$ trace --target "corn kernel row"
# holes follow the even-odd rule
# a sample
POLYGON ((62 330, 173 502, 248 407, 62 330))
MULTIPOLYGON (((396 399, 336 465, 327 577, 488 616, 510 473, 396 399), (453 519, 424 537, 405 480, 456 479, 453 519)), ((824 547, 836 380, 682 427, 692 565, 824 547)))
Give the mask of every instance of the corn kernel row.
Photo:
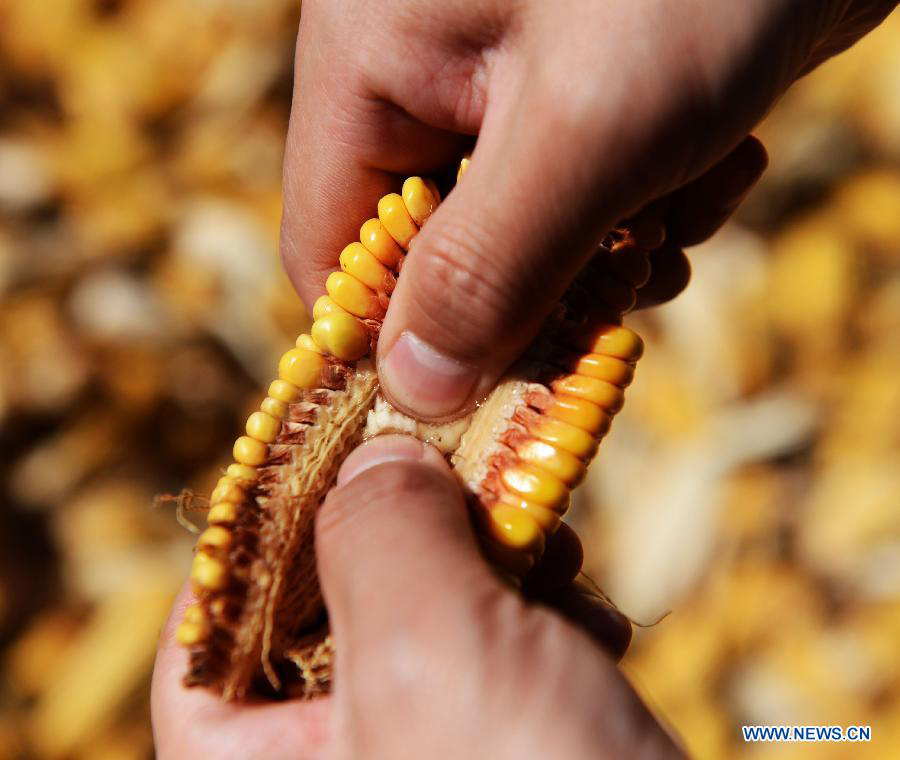
MULTIPOLYGON (((281 357, 278 367, 279 378, 272 382, 258 410, 251 413, 246 422, 246 434, 238 437, 233 446, 234 463, 229 466, 212 491, 207 519, 210 526, 198 538, 191 576, 195 593, 200 596, 225 592, 232 582, 228 550, 234 543, 231 529, 239 519, 248 497, 247 492, 258 479, 259 469, 269 459, 269 445, 276 441, 290 405, 301 398, 302 392, 319 388, 330 357, 347 363, 358 360, 370 352, 370 333, 362 319, 380 319, 383 315, 404 255, 412 239, 439 203, 437 188, 428 181, 413 176, 403 184, 402 195, 388 194, 378 203, 379 217, 364 222, 360 231, 360 241, 344 248, 339 257, 341 272, 332 273, 326 282, 327 295, 318 299, 313 308, 314 321, 309 335, 299 335, 295 346, 281 357)), ((187 646, 198 645, 209 635, 210 625, 200 602, 189 608, 176 632, 177 641, 187 646)))
POLYGON ((505 547, 516 549, 514 553, 493 552, 491 556, 514 574, 520 575, 531 567, 542 552, 545 538, 554 532, 568 507, 570 490, 581 482, 600 439, 608 432, 612 417, 622 408, 624 389, 633 379, 634 365, 643 350, 640 338, 629 329, 618 325, 587 327, 573 342, 590 348, 587 354, 564 353, 561 363, 573 372, 560 374, 548 383, 551 401, 540 409, 528 407, 517 410, 512 419, 515 427, 501 437, 506 449, 487 464, 492 476, 489 488, 492 500, 487 503, 487 520, 482 521, 490 537, 505 547))

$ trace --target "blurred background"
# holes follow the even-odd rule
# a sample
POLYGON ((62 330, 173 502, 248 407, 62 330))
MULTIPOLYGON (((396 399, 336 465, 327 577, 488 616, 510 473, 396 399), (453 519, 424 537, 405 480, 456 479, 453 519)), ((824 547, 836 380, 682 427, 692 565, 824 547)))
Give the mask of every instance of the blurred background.
MULTIPOLYGON (((0 726, 0 758, 136 760, 152 757, 147 690, 158 630, 190 563, 192 536, 176 523, 173 503, 154 504, 154 495, 189 487, 206 493, 230 458, 230 442, 308 316, 278 267, 281 162, 291 88, 291 61, 298 11, 294 0, 0 0, 0 726)), ((900 19, 896 12, 879 31, 796 86, 758 131, 771 153, 771 169, 735 220, 711 242, 693 251, 694 281, 676 302, 631 320, 649 343, 627 403, 577 499, 572 519, 586 541, 586 571, 635 621, 656 624, 639 630, 623 666, 641 693, 698 758, 898 758, 900 751, 900 19), (741 724, 871 724, 873 741, 866 745, 743 744, 741 724)))

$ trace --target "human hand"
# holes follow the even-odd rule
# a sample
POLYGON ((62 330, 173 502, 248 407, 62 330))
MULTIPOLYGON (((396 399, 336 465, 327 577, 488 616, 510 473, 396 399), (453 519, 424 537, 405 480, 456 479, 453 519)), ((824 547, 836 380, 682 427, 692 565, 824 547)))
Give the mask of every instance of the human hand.
POLYGON ((614 666, 631 638, 627 620, 574 582, 582 554, 573 533, 563 525, 550 542, 528 593, 544 602, 528 602, 497 578, 480 554, 469 521, 461 489, 442 457, 432 448, 410 437, 386 436, 370 441, 348 457, 316 523, 318 567, 336 649, 335 681, 332 695, 310 702, 226 704, 210 693, 181 686, 188 654, 173 641, 174 623, 189 600, 187 591, 181 595, 161 641, 151 690, 154 732, 159 760, 200 757, 233 758, 460 758, 664 758, 681 756, 614 666))
POLYGON ((734 209, 764 168, 765 152, 745 136, 795 79, 875 26, 894 6, 894 1, 756 0, 745 2, 627 0, 560 4, 534 0, 399 0, 387 4, 350 0, 306 0, 298 39, 296 85, 285 167, 283 251, 286 266, 307 305, 321 294, 326 273, 336 268, 338 254, 382 194, 397 188, 400 175, 438 171, 452 165, 478 134, 471 170, 417 237, 379 337, 379 367, 383 389, 396 405, 424 417, 453 416, 487 393, 528 343, 607 229, 623 218, 639 215, 667 223, 669 242, 652 256, 655 274, 640 296, 644 304, 670 298, 685 285, 689 271, 681 248, 707 237, 734 209))

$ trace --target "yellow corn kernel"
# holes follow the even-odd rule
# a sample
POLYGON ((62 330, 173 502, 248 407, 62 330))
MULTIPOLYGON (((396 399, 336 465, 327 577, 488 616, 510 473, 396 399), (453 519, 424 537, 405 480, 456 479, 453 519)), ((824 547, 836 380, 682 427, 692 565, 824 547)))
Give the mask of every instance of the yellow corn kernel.
POLYGON ((267 444, 248 436, 241 436, 235 442, 233 449, 233 455, 235 460, 239 463, 251 466, 257 466, 262 464, 267 460, 268 449, 267 444))
POLYGON ((346 310, 339 306, 327 295, 323 295, 318 298, 314 304, 312 314, 314 320, 321 318, 323 316, 335 313, 348 313, 346 310))
POLYGON ((634 366, 618 358, 601 354, 591 353, 577 358, 572 367, 572 372, 584 376, 591 377, 611 383, 622 388, 626 387, 632 382, 634 375, 634 366))
POLYGON ((261 411, 256 411, 249 416, 246 425, 246 431, 249 436, 264 443, 271 443, 275 441, 281 426, 280 421, 271 415, 261 411))
POLYGON ((543 550, 544 534, 537 522, 526 511, 503 504, 498 504, 489 510, 488 521, 488 528, 493 537, 504 546, 533 553, 539 553, 543 550))
POLYGON ((408 250, 410 242, 418 232, 417 227, 407 211, 401 196, 395 193, 391 193, 382 197, 378 203, 378 217, 384 227, 392 237, 404 250, 408 250))
POLYGON ((190 605, 189 605, 184 609, 183 616, 183 621, 194 623, 201 625, 205 624, 207 620, 205 611, 199 604, 195 603, 190 605))
POLYGON ((578 348, 593 353, 597 353, 633 362, 640 358, 643 352, 643 341, 634 331, 620 325, 602 324, 589 331, 585 332, 579 342, 578 348))
POLYGON ((384 309, 381 305, 377 296, 369 287, 345 272, 332 272, 326 280, 326 288, 331 299, 348 312, 360 318, 381 318, 384 314, 384 309))
POLYGON ((401 192, 403 201, 407 211, 418 227, 422 226, 438 205, 437 199, 430 188, 421 177, 410 177, 404 181, 401 192))
POLYGON ((220 478, 210 497, 210 502, 227 501, 232 501, 239 503, 243 500, 245 495, 243 489, 238 485, 234 479, 226 475, 220 478))
POLYGON ((300 398, 300 389, 291 383, 281 379, 276 379, 270 385, 268 389, 268 395, 273 398, 286 404, 292 403, 296 401, 300 398))
POLYGON ((575 426, 585 431, 595 437, 601 437, 607 433, 611 424, 611 417, 597 405, 589 401, 564 394, 554 394, 553 403, 545 410, 544 414, 550 417, 575 426))
POLYGON ((457 182, 459 182, 463 176, 470 167, 471 161, 470 157, 466 156, 461 159, 457 174, 457 182))
POLYGON ((539 440, 530 440, 516 447, 516 452, 523 461, 537 466, 552 474, 570 487, 578 484, 582 479, 585 473, 585 467, 582 461, 566 450, 539 440))
POLYGON ((217 525, 208 528, 199 535, 197 542, 197 546, 200 551, 209 550, 207 549, 218 550, 227 549, 231 543, 232 537, 231 532, 225 528, 217 525))
POLYGON ((184 620, 176 628, 175 636, 177 643, 183 646, 193 646, 204 640, 206 632, 205 626, 197 623, 184 620))
POLYGON ((231 463, 226 470, 226 476, 235 481, 241 487, 252 484, 258 479, 258 473, 256 468, 236 463, 231 463))
POLYGON ((565 450, 586 461, 595 453, 597 446, 597 441, 591 434, 584 430, 561 420, 546 416, 542 416, 537 423, 529 426, 529 431, 537 438, 565 450))
POLYGON ((191 579, 197 589, 220 590, 227 586, 228 578, 227 568, 224 563, 201 552, 195 555, 192 566, 191 579))
POLYGON ((288 410, 288 405, 281 401, 272 397, 268 396, 263 399, 260 405, 260 410, 268 414, 277 419, 282 419, 287 416, 288 410))
POLYGON ((295 342, 295 347, 301 349, 311 351, 317 353, 323 353, 322 349, 318 346, 309 334, 300 334, 295 342))
POLYGON ((233 614, 235 609, 234 601, 219 596, 209 601, 209 609, 212 617, 219 620, 233 618, 233 614))
POLYGON ((541 467, 524 463, 505 468, 501 473, 501 479, 504 485, 512 492, 529 500, 549 507, 553 507, 564 502, 568 497, 568 490, 563 482, 541 467))
POLYGON ((501 503, 525 510, 538 524, 547 537, 554 534, 559 526, 561 516, 568 509, 568 501, 555 510, 528 500, 503 490, 498 498, 501 503))
POLYGON ((280 378, 303 390, 309 390, 319 387, 321 383, 321 374, 327 363, 321 354, 307 350, 294 348, 286 352, 280 359, 278 369, 280 378))
POLYGON ((230 524, 236 521, 238 512, 238 505, 230 501, 222 501, 224 502, 214 503, 207 512, 207 522, 212 525, 225 524, 230 524))
POLYGON ((387 268, 395 270, 403 257, 403 252, 378 219, 370 219, 362 225, 360 232, 360 241, 365 247, 372 254, 387 268))
POLYGON ((345 361, 354 361, 368 353, 370 345, 368 329, 356 318, 346 313, 323 316, 314 322, 312 328, 312 336, 318 346, 327 353, 345 361))
POLYGON ((551 386, 554 391, 590 401, 596 404, 609 413, 614 414, 620 410, 624 403, 624 393, 622 389, 608 382, 591 377, 575 374, 570 374, 555 380, 551 386))
POLYGON ((384 288, 385 284, 389 279, 389 271, 361 243, 353 242, 346 246, 342 251, 339 257, 340 267, 346 272, 373 290, 377 291, 384 288))

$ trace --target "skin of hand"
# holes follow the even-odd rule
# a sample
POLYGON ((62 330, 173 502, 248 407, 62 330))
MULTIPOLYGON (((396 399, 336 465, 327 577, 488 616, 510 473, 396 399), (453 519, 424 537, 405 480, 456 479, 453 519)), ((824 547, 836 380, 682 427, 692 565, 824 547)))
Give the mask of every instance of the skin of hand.
POLYGON ((162 636, 154 673, 151 701, 157 756, 162 760, 202 757, 278 760, 282 758, 492 758, 670 758, 682 756, 621 676, 614 662, 626 649, 631 632, 627 620, 572 582, 580 567, 580 551, 573 533, 560 530, 555 548, 550 542, 531 594, 557 606, 528 601, 494 574, 479 553, 460 486, 441 455, 429 446, 406 436, 384 436, 359 447, 343 464, 336 486, 324 503, 317 522, 317 562, 337 653, 333 694, 311 702, 227 704, 211 693, 181 686, 188 653, 172 639, 182 608, 191 601, 188 589, 181 594, 162 636))
POLYGON ((471 168, 416 238, 379 339, 379 370, 383 388, 396 406, 423 418, 454 417, 487 393, 532 337, 609 227, 630 216, 647 215, 669 225, 668 243, 654 255, 656 274, 640 300, 646 305, 673 296, 686 282, 689 269, 680 248, 704 238, 726 219, 764 168, 764 153, 746 136, 793 81, 876 26, 896 5, 882 0, 745 0, 741 2, 626 0, 555 3, 544 0, 305 0, 298 39, 295 91, 285 164, 285 209, 281 238, 285 265, 305 303, 313 304, 344 245, 353 240, 381 194, 397 190, 403 176, 445 171, 476 140, 471 168))

